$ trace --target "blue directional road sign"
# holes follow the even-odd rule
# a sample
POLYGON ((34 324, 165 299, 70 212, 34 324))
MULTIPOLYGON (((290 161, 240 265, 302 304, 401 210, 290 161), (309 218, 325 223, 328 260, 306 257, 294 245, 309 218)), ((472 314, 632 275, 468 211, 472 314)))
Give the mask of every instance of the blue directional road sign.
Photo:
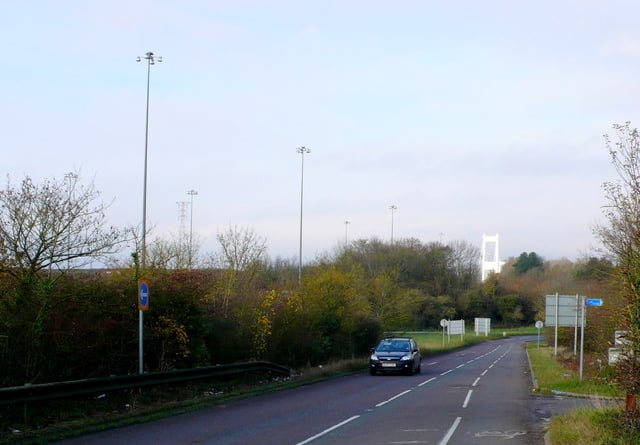
POLYGON ((149 307, 149 285, 146 280, 140 279, 138 285, 139 283, 139 290, 138 307, 140 311, 147 311, 149 307))
POLYGON ((588 306, 602 306, 603 304, 603 300, 601 299, 596 299, 590 298, 592 299, 586 299, 585 301, 585 305, 588 306))

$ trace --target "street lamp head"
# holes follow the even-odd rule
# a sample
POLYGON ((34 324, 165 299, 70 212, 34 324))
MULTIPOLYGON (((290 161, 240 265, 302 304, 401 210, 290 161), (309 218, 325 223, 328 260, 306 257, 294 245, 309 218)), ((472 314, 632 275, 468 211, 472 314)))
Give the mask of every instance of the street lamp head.
MULTIPOLYGON (((145 60, 147 60, 149 65, 154 65, 156 61, 158 62, 162 62, 162 56, 157 56, 152 52, 147 52, 144 57, 145 60)), ((141 62, 143 60, 142 59, 139 55, 136 59, 137 62, 141 62)))
POLYGON ((197 195, 198 195, 198 192, 196 190, 190 189, 192 190, 187 191, 187 194, 192 196, 197 195))
POLYGON ((308 153, 312 152, 311 151, 311 150, 304 146, 301 146, 296 149, 297 152, 301 154, 308 153))
POLYGON ((392 211, 397 209, 397 206, 396 205, 392 205, 388 208, 391 210, 392 210, 392 211))

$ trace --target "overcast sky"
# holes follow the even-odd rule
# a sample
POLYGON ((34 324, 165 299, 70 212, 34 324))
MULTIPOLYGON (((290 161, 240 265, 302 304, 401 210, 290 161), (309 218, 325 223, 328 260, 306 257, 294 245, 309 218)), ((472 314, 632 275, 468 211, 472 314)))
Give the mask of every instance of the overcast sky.
POLYGON ((33 1, 4 1, 0 21, 2 60, 0 68, 2 172, 17 184, 24 176, 62 179, 67 172, 79 172, 83 182, 93 181, 105 200, 115 199, 108 216, 115 225, 140 224, 142 215, 143 166, 147 69, 135 59, 150 50, 164 59, 151 68, 147 217, 157 236, 180 231, 179 202, 190 200, 186 192, 194 188, 193 230, 207 252, 217 250, 215 234, 231 226, 250 228, 267 240, 270 257, 298 258, 302 157, 295 148, 306 145, 312 152, 304 156, 304 261, 357 238, 391 239, 392 213, 394 239, 413 237, 425 242, 463 240, 480 247, 483 234, 499 234, 502 259, 533 251, 546 259, 579 258, 594 252, 593 224, 602 220, 603 182, 616 179, 603 139, 614 123, 640 122, 640 3, 632 1, 419 1, 333 0, 33 1))

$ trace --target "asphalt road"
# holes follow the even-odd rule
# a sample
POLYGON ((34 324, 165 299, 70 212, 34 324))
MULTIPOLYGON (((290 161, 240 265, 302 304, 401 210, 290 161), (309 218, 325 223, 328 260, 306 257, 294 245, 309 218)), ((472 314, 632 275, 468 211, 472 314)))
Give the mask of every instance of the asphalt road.
POLYGON ((256 444, 262 445, 395 444, 481 445, 510 444, 543 444, 544 428, 550 417, 586 402, 578 399, 538 396, 531 393, 532 380, 523 342, 534 339, 517 337, 485 343, 423 361, 421 374, 410 376, 393 375, 373 376, 364 373, 285 391, 264 395, 161 420, 103 432, 61 442, 65 445, 142 444, 256 444))

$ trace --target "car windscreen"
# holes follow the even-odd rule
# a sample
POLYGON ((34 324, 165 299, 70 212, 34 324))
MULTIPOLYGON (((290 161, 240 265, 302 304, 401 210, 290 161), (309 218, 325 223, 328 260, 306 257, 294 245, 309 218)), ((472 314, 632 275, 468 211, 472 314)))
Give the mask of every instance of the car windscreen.
POLYGON ((385 340, 380 343, 376 349, 376 351, 380 352, 403 351, 401 352, 410 351, 410 342, 406 340, 385 340))

